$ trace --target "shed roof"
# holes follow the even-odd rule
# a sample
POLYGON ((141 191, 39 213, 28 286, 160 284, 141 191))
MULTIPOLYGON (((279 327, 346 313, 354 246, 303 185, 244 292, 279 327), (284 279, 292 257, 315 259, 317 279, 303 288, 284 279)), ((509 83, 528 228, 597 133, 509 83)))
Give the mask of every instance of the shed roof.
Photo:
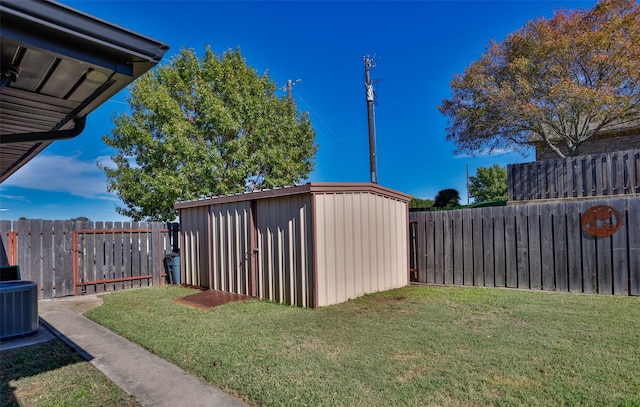
POLYGON ((181 209, 209 205, 221 204, 279 197, 290 195, 305 194, 338 193, 367 192, 406 202, 411 201, 411 196, 373 183, 326 183, 314 182, 302 185, 264 190, 214 197, 204 198, 196 200, 182 201, 174 204, 175 209, 181 209))
POLYGON ((83 130, 86 116, 159 62, 169 47, 165 44, 50 0, 0 0, 0 38, 2 66, 0 92, 0 183, 56 140, 75 137, 83 130))

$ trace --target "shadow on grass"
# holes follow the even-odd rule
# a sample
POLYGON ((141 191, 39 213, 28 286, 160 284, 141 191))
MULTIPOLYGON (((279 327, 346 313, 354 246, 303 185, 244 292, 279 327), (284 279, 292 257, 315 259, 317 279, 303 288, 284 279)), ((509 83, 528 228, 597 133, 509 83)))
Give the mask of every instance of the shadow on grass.
MULTIPOLYGON (((85 361, 83 357, 70 348, 59 339, 55 338, 47 342, 11 349, 3 350, 0 359, 0 406, 20 406, 15 393, 16 389, 15 382, 25 378, 33 378, 43 373, 54 371, 63 367, 85 361)), ((46 386, 46 383, 39 383, 37 387, 46 386)))

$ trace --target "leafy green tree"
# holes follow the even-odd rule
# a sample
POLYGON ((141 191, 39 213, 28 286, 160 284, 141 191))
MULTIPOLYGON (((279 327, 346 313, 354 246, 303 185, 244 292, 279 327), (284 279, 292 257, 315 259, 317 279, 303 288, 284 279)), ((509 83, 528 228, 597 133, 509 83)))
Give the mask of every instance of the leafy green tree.
POLYGON ((433 207, 434 205, 434 201, 430 199, 425 199, 412 197, 412 198, 409 203, 409 208, 429 209, 433 207))
POLYGON ((307 114, 299 114, 293 101, 276 95, 277 86, 266 73, 260 75, 246 63, 239 50, 229 50, 218 57, 207 46, 203 57, 199 59, 193 49, 183 49, 170 63, 147 73, 137 80, 130 91, 130 114, 119 114, 114 119, 115 126, 111 136, 104 136, 104 142, 118 151, 112 158, 115 166, 102 166, 108 180, 108 189, 116 192, 126 206, 117 208, 118 212, 135 220, 168 221, 175 219, 174 202, 296 184, 307 177, 313 168, 317 147, 314 142, 315 134, 307 114))
POLYGON ((456 75, 451 83, 452 96, 441 103, 439 110, 450 119, 446 137, 457 145, 457 152, 474 152, 479 150, 516 149, 528 148, 530 141, 543 142, 560 157, 579 155, 581 145, 595 134, 608 127, 625 125, 637 121, 640 115, 640 6, 636 0, 601 0, 590 10, 562 10, 550 19, 542 18, 530 21, 521 29, 511 34, 501 43, 491 42, 480 59, 472 63, 462 75, 456 75))
POLYGON ((443 189, 438 192, 435 198, 434 205, 435 208, 447 208, 459 206, 460 197, 459 192, 455 189, 443 189))
POLYGON ((490 167, 479 167, 476 172, 476 176, 469 176, 469 193, 476 203, 503 200, 507 200, 508 191, 507 170, 496 164, 490 167))

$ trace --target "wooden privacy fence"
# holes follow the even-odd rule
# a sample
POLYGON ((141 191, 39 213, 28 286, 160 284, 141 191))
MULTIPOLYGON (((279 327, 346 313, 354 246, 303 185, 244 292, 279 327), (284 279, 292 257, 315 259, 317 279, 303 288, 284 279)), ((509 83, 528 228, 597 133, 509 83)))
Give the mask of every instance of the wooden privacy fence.
POLYGON ((629 150, 610 153, 589 155, 552 160, 543 160, 534 162, 508 165, 508 200, 513 201, 602 196, 640 194, 640 150, 629 150))
POLYGON ((177 247, 177 224, 134 222, 100 222, 33 220, 0 221, 1 246, 0 251, 0 265, 19 265, 22 280, 30 280, 38 283, 40 299, 119 290, 162 284, 166 275, 163 262, 165 256, 177 247))
POLYGON ((442 211, 410 213, 410 266, 414 281, 436 284, 497 287, 623 295, 640 295, 640 198, 604 199, 442 211), (612 206, 621 214, 622 227, 609 237, 596 237, 587 232, 582 226, 583 214, 598 205, 612 206))

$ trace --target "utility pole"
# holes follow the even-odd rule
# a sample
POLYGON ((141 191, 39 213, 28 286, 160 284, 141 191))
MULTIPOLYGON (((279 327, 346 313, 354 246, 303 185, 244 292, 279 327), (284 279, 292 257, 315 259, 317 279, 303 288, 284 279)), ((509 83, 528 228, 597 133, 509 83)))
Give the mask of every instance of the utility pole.
POLYGON ((365 82, 366 98, 368 118, 369 147, 370 155, 370 168, 371 182, 378 184, 378 178, 376 162, 375 139, 374 110, 374 89, 370 77, 370 68, 376 67, 375 66, 369 56, 364 56, 365 72, 365 82))
POLYGON ((290 79, 288 79, 286 87, 287 93, 287 98, 290 102, 292 99, 292 88, 295 83, 299 83, 301 82, 301 79, 297 79, 294 84, 294 82, 290 79))

